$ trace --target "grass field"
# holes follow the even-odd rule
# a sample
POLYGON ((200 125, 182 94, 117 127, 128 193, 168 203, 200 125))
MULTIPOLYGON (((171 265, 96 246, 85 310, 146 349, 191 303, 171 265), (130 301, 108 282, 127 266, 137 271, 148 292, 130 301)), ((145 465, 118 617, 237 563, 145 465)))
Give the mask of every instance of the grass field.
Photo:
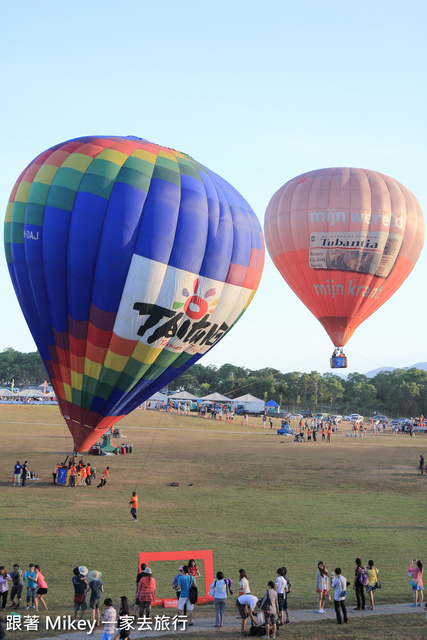
MULTIPOLYGON (((213 549, 214 571, 221 570, 238 585, 238 568, 246 568, 253 594, 261 596, 268 580, 275 579, 277 567, 285 565, 293 585, 289 609, 317 608, 314 580, 318 560, 323 560, 330 571, 339 565, 348 580, 352 580, 355 556, 374 559, 384 587, 375 597, 378 604, 412 601, 406 569, 412 557, 426 558, 425 527, 427 481, 417 470, 419 456, 427 447, 426 436, 388 435, 355 439, 334 433, 331 445, 320 441, 296 444, 268 429, 263 430, 259 419, 242 426, 239 419, 233 424, 186 416, 138 410, 119 423, 128 443, 134 444, 134 455, 90 459, 100 473, 107 462, 112 476, 105 488, 52 486, 51 470, 73 448, 71 439, 56 407, 13 407, 0 405, 0 432, 2 452, 0 538, 2 542, 0 563, 10 569, 15 562, 25 569, 29 562, 39 563, 50 587, 46 600, 53 615, 69 614, 73 604, 72 568, 82 564, 102 572, 106 595, 116 600, 123 594, 133 597, 138 552, 190 549, 213 549), (25 459, 43 480, 23 489, 11 485, 14 463, 25 459), (137 484, 140 503, 138 523, 132 523, 128 502, 137 484), (166 486, 172 480, 180 483, 179 487, 166 486)), ((375 618, 346 631, 346 638, 360 637, 365 623, 371 638, 421 638, 421 616, 375 618)), ((285 634, 295 638, 340 638, 330 623, 312 624, 290 625, 285 634)), ((152 564, 159 597, 172 597, 171 582, 178 563, 152 564)), ((213 616, 213 604, 197 606, 196 617, 213 616)), ((192 639, 225 634, 191 634, 192 639)), ((232 597, 227 612, 236 611, 232 597)), ((19 640, 30 634, 11 633, 19 640)), ((354 606, 350 590, 347 605, 354 606)))

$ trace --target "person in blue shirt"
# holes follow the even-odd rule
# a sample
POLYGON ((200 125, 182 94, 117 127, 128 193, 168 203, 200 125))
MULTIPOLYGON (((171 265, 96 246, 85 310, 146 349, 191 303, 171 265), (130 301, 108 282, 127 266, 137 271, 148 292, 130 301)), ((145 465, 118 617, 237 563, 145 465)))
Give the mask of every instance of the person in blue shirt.
POLYGON ((23 580, 27 580, 27 587, 26 608, 27 611, 30 607, 30 600, 32 603, 32 608, 35 609, 35 597, 38 587, 36 580, 36 576, 35 565, 31 563, 28 569, 23 576, 23 580))
POLYGON ((14 468, 14 485, 16 486, 20 486, 21 482, 22 466, 22 464, 21 466, 18 460, 14 468))
POLYGON ((187 609, 188 619, 189 626, 193 626, 192 618, 193 612, 193 605, 190 601, 189 597, 191 585, 195 582, 193 577, 189 573, 189 569, 187 564, 182 567, 182 572, 178 579, 178 585, 180 588, 180 594, 178 604, 178 615, 183 615, 184 606, 187 605, 187 609))

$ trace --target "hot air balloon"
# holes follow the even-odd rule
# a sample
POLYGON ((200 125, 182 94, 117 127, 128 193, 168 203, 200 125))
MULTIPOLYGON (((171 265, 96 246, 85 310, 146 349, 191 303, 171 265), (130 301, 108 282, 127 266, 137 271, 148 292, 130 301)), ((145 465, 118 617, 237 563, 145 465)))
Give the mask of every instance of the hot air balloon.
POLYGON ((5 244, 8 266, 18 300, 48 372, 62 414, 72 434, 76 451, 86 450, 115 423, 189 367, 223 337, 247 309, 259 284, 264 260, 264 245, 260 224, 247 202, 230 184, 186 154, 133 137, 84 137, 65 142, 43 152, 24 170, 14 186, 6 213, 5 244))
POLYGON ((393 295, 409 274, 417 261, 424 242, 424 221, 420 206, 411 192, 394 179, 374 171, 350 168, 328 168, 308 172, 292 179, 279 189, 270 200, 265 216, 265 239, 269 253, 284 279, 301 300, 322 324, 335 346, 331 366, 346 366, 346 358, 335 357, 344 354, 342 349, 357 327, 393 295))

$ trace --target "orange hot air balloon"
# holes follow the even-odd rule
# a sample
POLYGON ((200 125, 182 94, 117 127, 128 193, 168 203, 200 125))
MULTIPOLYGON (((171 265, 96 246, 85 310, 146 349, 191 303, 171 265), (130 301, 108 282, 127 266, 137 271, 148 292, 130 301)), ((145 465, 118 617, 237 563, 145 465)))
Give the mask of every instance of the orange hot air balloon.
POLYGON ((423 215, 418 201, 408 189, 392 178, 371 170, 348 168, 327 168, 306 173, 292 179, 279 189, 271 199, 265 214, 265 239, 271 258, 287 283, 322 324, 336 347, 344 346, 358 326, 388 300, 401 285, 414 267, 423 245, 425 232, 423 215))

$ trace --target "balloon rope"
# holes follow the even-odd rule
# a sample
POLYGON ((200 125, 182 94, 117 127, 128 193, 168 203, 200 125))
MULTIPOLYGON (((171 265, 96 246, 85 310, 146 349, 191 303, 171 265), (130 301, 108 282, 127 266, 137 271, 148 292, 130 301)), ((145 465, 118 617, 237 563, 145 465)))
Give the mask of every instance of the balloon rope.
POLYGON ((144 470, 154 442, 157 433, 165 411, 161 411, 160 417, 159 419, 156 427, 148 450, 141 468, 141 471, 134 490, 136 491, 137 487, 139 486, 142 474, 144 470))

